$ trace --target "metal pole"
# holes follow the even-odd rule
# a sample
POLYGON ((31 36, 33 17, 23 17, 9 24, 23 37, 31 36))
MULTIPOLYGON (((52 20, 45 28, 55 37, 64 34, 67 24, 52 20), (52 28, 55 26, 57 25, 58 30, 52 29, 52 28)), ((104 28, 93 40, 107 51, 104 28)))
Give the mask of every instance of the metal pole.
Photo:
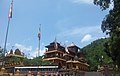
MULTIPOLYGON (((8 24, 6 34, 5 38, 4 51, 4 59, 5 57, 6 47, 8 34, 10 21, 10 19, 9 17, 8 24)), ((3 63, 3 67, 5 64, 5 60, 3 63)))
POLYGON ((38 49, 38 58, 40 55, 40 40, 39 38, 38 49))
MULTIPOLYGON (((6 49, 7 40, 8 36, 9 26, 10 22, 10 18, 12 18, 12 10, 13 4, 13 0, 12 1, 10 7, 9 15, 8 18, 8 22, 6 34, 5 39, 4 50, 3 54, 4 52, 4 57, 3 58, 5 59, 5 54, 7 50, 6 49)), ((3 67, 5 64, 5 60, 3 62, 3 67)))
POLYGON ((39 36, 38 41, 39 39, 38 43, 39 41, 38 46, 38 58, 40 55, 40 45, 41 33, 41 25, 40 23, 39 32, 39 36))

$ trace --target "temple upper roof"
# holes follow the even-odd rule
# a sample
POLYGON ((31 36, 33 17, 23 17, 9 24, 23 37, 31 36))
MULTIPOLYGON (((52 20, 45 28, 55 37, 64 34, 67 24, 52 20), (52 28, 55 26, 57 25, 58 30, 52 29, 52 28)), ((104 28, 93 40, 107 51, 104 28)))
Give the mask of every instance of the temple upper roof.
POLYGON ((69 48, 78 48, 81 49, 77 46, 72 42, 68 47, 69 48))
POLYGON ((53 47, 55 46, 53 45, 57 44, 59 47, 60 45, 61 44, 57 42, 53 42, 48 45, 44 47, 47 47, 45 48, 53 47))
POLYGON ((76 54, 78 54, 78 53, 80 50, 80 48, 73 43, 71 43, 67 48, 69 52, 76 54))
POLYGON ((53 48, 51 47, 56 48, 54 47, 59 48, 66 48, 62 46, 61 47, 60 43, 56 42, 58 41, 53 41, 53 42, 46 46, 44 47, 49 48, 53 48))

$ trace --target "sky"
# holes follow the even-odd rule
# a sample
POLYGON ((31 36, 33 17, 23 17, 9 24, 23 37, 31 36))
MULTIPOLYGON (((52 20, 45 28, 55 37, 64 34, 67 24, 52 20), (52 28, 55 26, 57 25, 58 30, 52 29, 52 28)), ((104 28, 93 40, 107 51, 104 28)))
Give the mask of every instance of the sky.
MULTIPOLYGON (((101 23, 104 17, 108 14, 108 10, 103 11, 97 6, 93 4, 93 0, 13 0, 13 4, 12 17, 10 21, 10 25, 9 30, 7 42, 7 50, 19 48, 22 52, 24 52, 26 56, 30 58, 35 57, 36 57, 38 48, 38 30, 41 23, 41 32, 40 49, 40 55, 43 55, 45 51, 45 46, 54 41, 55 39, 55 37, 60 44, 61 42, 61 45, 65 45, 67 46, 71 44, 72 42, 76 45, 81 48, 89 44, 93 41, 97 39, 99 39, 105 37, 105 35, 102 31, 100 27, 101 27, 101 23), (11 47, 14 46, 13 48, 11 47)), ((5 38, 6 30, 8 23, 8 16, 10 5, 11 0, 0 0, 0 46, 3 47, 4 47, 5 38)))

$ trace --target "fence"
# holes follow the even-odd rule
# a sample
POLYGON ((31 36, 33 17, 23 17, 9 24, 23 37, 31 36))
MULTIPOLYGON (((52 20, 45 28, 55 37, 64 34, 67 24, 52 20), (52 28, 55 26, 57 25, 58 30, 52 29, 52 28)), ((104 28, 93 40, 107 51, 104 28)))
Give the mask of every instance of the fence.
MULTIPOLYGON (((26 75, 22 74, 18 69, 14 74, 14 75, 11 73, 6 73, 8 72, 4 69, 6 68, 1 68, 0 72, 0 76, 24 76, 26 75)), ((38 71, 36 76, 58 76, 56 73, 56 75, 52 73, 49 75, 48 75, 46 71, 44 74, 44 75, 39 72, 38 71)), ((26 76, 30 76, 34 76, 32 72, 30 71, 29 71, 26 76)))

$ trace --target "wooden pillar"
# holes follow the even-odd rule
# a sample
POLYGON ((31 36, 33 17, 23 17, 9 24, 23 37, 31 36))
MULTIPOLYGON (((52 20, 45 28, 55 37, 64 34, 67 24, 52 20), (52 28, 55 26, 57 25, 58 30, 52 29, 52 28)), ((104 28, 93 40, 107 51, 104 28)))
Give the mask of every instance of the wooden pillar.
POLYGON ((41 76, 40 71, 39 73, 38 71, 37 76, 41 76))
POLYGON ((1 68, 0 75, 4 73, 5 73, 5 68, 1 68))
POLYGON ((15 76, 19 76, 20 72, 18 69, 15 73, 15 76))
POLYGON ((69 74, 65 75, 68 76, 68 75, 69 74))
POLYGON ((22 75, 18 69, 17 71, 16 71, 14 76, 23 76, 23 73, 22 75))
POLYGON ((54 76, 54 73, 51 73, 51 76, 54 76))
POLYGON ((29 71, 27 76, 33 76, 31 71, 29 71))
POLYGON ((62 75, 65 76, 65 74, 62 75))
POLYGON ((58 72, 57 72, 55 76, 58 76, 58 72))
POLYGON ((0 76, 4 76, 8 73, 5 73, 5 68, 1 68, 0 72, 0 76))
POLYGON ((44 76, 48 76, 47 72, 46 71, 44 76))
POLYGON ((56 73, 56 76, 58 76, 58 73, 56 73))
POLYGON ((59 75, 62 76, 62 74, 59 75))

